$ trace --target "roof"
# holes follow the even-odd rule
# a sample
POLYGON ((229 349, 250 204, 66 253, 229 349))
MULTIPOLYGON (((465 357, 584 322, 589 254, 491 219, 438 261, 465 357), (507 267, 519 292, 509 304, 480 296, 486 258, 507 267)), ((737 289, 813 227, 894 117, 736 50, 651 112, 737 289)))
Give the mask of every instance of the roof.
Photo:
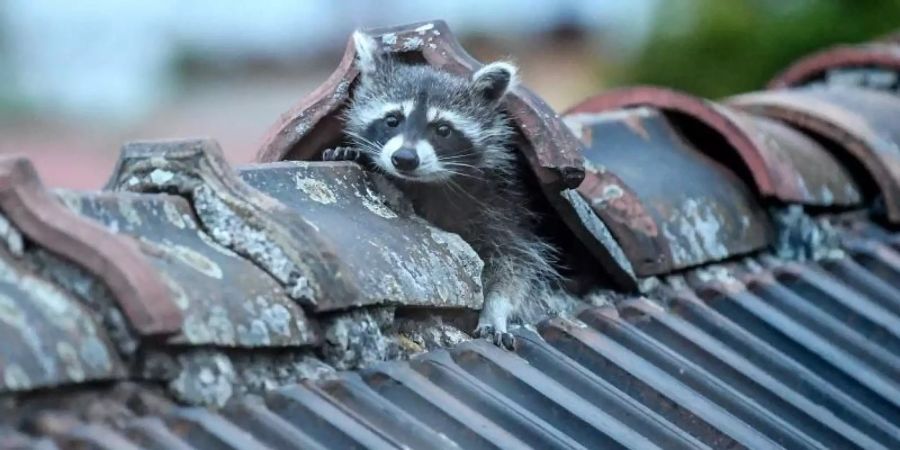
MULTIPOLYGON (((659 87, 643 86, 602 93, 557 116, 526 88, 518 89, 510 103, 537 186, 593 281, 602 289, 578 312, 518 328, 514 352, 466 336, 482 303, 481 260, 464 241, 421 220, 390 182, 353 164, 280 160, 311 159, 341 137, 333 119, 353 90, 352 47, 327 84, 280 119, 253 166, 229 167, 214 140, 197 139, 127 143, 105 190, 92 193, 44 188, 26 158, 0 160, 0 334, 8 345, 0 346, 0 448, 599 448, 896 448, 900 442, 900 140, 897 67, 877 58, 814 56, 785 71, 767 90, 713 102, 659 87)), ((425 62, 461 72, 477 67, 441 22, 370 31, 388 51, 420 53, 425 62)))

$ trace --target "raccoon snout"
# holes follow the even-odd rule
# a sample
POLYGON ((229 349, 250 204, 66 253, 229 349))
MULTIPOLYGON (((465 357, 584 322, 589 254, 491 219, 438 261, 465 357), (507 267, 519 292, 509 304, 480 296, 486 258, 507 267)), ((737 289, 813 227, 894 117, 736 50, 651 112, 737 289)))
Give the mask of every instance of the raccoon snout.
POLYGON ((391 162, 398 171, 408 172, 415 170, 419 165, 420 160, 415 149, 407 148, 400 148, 391 155, 391 162))

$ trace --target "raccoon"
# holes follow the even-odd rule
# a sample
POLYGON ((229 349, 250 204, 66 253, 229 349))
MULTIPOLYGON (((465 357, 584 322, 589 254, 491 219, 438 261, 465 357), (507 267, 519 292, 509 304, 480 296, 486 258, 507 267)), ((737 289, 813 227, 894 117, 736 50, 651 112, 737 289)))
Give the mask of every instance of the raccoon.
POLYGON ((458 234, 472 246, 486 264, 482 277, 486 299, 474 334, 511 349, 515 341, 507 328, 511 321, 532 322, 558 311, 567 298, 559 292, 563 279, 555 268, 556 251, 536 233, 537 221, 524 191, 523 166, 517 157, 510 118, 503 106, 504 97, 517 85, 517 68, 509 62, 495 62, 484 66, 469 77, 452 74, 429 66, 407 64, 378 51, 377 43, 369 36, 357 32, 354 36, 360 78, 344 117, 346 134, 353 145, 326 150, 324 160, 355 160, 387 175, 411 200, 417 213, 437 227, 458 234))

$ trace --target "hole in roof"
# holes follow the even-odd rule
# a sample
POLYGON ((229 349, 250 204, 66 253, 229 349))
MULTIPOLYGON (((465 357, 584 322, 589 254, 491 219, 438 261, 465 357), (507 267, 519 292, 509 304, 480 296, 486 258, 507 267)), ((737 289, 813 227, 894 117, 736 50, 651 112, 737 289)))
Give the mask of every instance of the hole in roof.
POLYGON ((759 197, 759 193, 751 171, 736 149, 732 147, 721 133, 693 116, 685 113, 669 110, 664 110, 665 114, 669 119, 673 127, 696 149, 713 160, 723 165, 739 178, 753 192, 759 197))

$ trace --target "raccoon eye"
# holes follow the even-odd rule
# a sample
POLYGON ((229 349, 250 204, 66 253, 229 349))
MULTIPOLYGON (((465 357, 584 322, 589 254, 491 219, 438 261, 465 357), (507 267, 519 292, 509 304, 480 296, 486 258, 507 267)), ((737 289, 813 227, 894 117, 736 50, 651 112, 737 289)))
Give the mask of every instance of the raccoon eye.
POLYGON ((397 114, 388 114, 384 119, 384 123, 389 127, 393 128, 398 126, 400 122, 400 119, 397 114))
POLYGON ((437 127, 435 131, 437 135, 444 138, 449 137, 452 131, 452 130, 448 125, 444 124, 442 124, 437 127))

